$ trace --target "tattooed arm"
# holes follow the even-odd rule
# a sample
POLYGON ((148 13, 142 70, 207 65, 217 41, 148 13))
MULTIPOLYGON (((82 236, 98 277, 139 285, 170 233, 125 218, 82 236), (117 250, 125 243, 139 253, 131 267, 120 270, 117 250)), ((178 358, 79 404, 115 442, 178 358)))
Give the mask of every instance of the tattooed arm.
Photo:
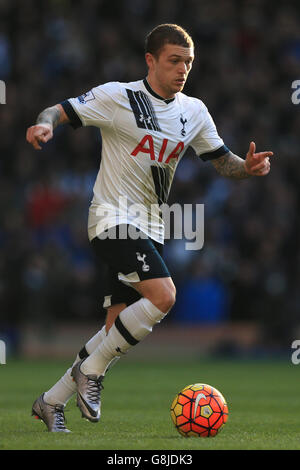
POLYGON ((40 113, 37 118, 36 125, 32 126, 27 129, 26 138, 29 143, 37 150, 41 149, 40 143, 45 143, 49 141, 53 136, 53 130, 60 124, 64 124, 69 122, 69 119, 66 114, 63 108, 59 103, 57 105, 47 108, 40 113))
POLYGON ((274 153, 269 151, 265 152, 255 153, 255 143, 251 142, 245 160, 229 151, 226 155, 212 161, 212 163, 220 175, 227 177, 238 179, 243 179, 252 176, 264 176, 268 174, 270 170, 270 163, 269 158, 274 153))
POLYGON ((46 123, 51 125, 53 129, 59 125, 59 124, 63 124, 69 122, 69 120, 63 108, 60 104, 57 104, 57 105, 47 108, 38 115, 37 119, 36 124, 46 124, 46 123))
POLYGON ((211 161, 219 174, 223 176, 232 178, 241 179, 250 177, 251 175, 246 172, 245 165, 245 160, 230 152, 225 155, 219 158, 211 161))

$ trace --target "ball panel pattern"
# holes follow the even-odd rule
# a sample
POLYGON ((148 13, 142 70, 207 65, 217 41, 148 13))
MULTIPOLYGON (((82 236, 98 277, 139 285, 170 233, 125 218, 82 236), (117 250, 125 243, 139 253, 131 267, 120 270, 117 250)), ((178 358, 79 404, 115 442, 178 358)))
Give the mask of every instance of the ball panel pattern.
POLYGON ((186 386, 174 399, 171 406, 171 417, 174 424, 179 433, 185 437, 213 437, 218 433, 226 422, 228 417, 228 407, 225 399, 219 391, 210 385, 197 383, 186 386))

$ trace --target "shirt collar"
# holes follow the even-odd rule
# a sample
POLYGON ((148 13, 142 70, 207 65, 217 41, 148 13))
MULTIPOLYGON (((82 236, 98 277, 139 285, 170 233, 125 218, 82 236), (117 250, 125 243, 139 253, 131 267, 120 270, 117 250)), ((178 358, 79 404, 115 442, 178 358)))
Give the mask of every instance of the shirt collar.
POLYGON ((175 99, 175 97, 170 99, 166 99, 157 94, 151 87, 148 82, 146 78, 144 78, 143 83, 148 92, 156 98, 161 100, 168 104, 174 101, 175 99))

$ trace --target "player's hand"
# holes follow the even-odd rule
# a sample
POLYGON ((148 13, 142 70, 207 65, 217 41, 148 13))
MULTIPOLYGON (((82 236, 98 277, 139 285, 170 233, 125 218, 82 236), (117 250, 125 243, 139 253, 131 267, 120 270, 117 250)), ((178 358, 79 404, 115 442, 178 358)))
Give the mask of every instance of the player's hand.
POLYGON ((42 148, 40 144, 41 143, 45 143, 49 141, 53 136, 53 129, 51 125, 46 123, 44 124, 40 124, 32 126, 27 129, 26 138, 26 139, 36 150, 40 150, 42 148))
POLYGON ((255 153, 256 147, 255 143, 251 141, 249 148, 245 161, 245 169, 248 174, 254 176, 264 176, 268 174, 270 170, 270 161, 268 157, 273 156, 273 152, 269 151, 255 153))

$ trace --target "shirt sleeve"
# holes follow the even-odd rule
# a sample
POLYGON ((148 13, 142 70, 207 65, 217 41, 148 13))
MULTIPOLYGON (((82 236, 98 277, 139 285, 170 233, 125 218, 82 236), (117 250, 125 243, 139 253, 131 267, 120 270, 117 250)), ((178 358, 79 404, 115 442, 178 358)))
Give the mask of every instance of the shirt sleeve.
POLYGON ((193 140, 191 144, 197 155, 204 161, 212 160, 220 157, 224 155, 230 151, 221 138, 218 134, 215 124, 206 106, 203 103, 204 109, 204 123, 201 127, 200 131, 193 140))
POLYGON ((97 127, 110 126, 112 122, 118 103, 118 87, 116 83, 111 82, 103 85, 98 86, 83 94, 75 98, 70 98, 60 103, 69 118, 71 126, 75 129, 82 126, 93 126, 97 127))

